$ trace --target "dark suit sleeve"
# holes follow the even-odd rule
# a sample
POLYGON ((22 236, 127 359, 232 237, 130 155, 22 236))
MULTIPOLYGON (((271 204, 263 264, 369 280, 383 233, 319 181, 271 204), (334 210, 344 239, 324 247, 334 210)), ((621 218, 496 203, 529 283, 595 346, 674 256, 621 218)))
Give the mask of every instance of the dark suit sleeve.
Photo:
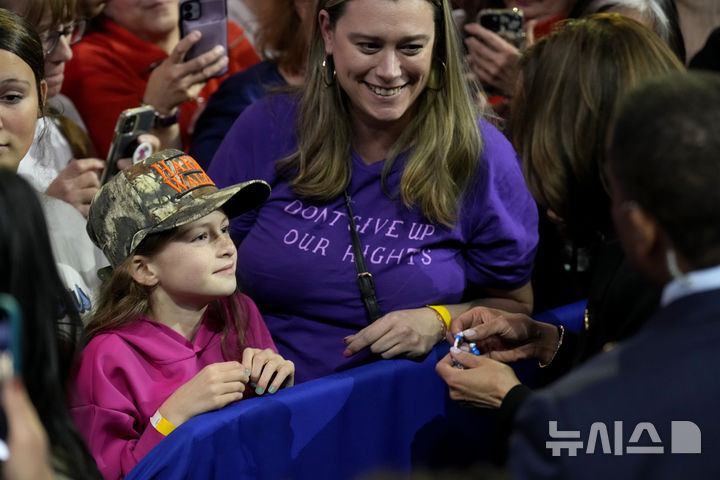
POLYGON ((557 420, 559 425, 564 424, 559 417, 559 412, 551 398, 546 395, 535 393, 529 397, 516 416, 516 420, 509 444, 509 457, 508 466, 514 480, 530 479, 534 480, 567 478, 567 474, 564 470, 562 460, 567 457, 567 450, 563 450, 561 456, 553 456, 551 450, 547 448, 546 443, 552 440, 549 433, 549 420, 557 420))

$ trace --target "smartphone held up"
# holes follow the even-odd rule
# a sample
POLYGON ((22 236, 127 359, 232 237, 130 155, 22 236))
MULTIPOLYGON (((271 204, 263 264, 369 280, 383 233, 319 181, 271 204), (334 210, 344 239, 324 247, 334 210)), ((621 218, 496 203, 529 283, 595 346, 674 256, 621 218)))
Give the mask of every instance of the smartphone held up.
POLYGON ((523 48, 526 36, 524 28, 524 21, 523 12, 517 8, 511 9, 483 9, 478 13, 477 22, 483 27, 496 33, 501 37, 518 48, 523 48))
MULTIPOLYGON (((185 61, 190 60, 207 52, 219 45, 223 47, 227 54, 228 48, 228 21, 226 0, 181 0, 180 5, 180 29, 181 37, 185 37, 191 32, 197 30, 202 35, 199 41, 191 47, 185 57, 185 61)), ((219 77, 228 72, 226 67, 217 72, 214 76, 219 77)))
POLYGON ((152 147, 146 144, 139 144, 138 139, 139 135, 150 133, 155 123, 155 108, 149 104, 144 106, 124 110, 118 117, 107 159, 106 167, 101 178, 102 185, 119 172, 118 160, 125 158, 132 158, 136 163, 139 157, 145 157, 151 153, 152 147))

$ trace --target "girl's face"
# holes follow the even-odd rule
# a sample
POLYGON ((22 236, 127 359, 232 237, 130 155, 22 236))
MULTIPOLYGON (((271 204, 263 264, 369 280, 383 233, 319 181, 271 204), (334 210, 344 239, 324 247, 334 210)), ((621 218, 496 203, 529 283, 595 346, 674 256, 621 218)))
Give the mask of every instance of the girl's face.
MULTIPOLYGON (((376 128, 386 128, 390 126, 405 125, 410 121, 414 112, 414 104, 426 86, 430 74, 435 36, 433 8, 427 0, 352 0, 347 2, 344 13, 337 21, 334 29, 331 28, 328 13, 324 10, 320 12, 319 21, 327 55, 332 55, 337 81, 349 98, 353 122, 376 128)), ((333 71, 327 71, 329 77, 333 71)))
POLYGON ((229 220, 222 210, 216 210, 205 217, 180 227, 178 234, 157 253, 148 259, 147 266, 154 274, 157 281, 156 288, 162 290, 166 296, 179 306, 201 308, 213 300, 230 295, 236 290, 236 280, 235 275, 237 251, 229 235, 229 220))
MULTIPOLYGON (((0 71, 0 164, 15 171, 30 147, 34 138, 36 122, 41 114, 40 105, 45 101, 38 98, 37 85, 33 71, 20 57, 6 50, 0 50, 0 63, 3 67, 0 71)), ((41 91, 44 97, 47 88, 46 83, 41 81, 41 91)))
POLYGON ((506 8, 519 8, 523 13, 525 20, 539 20, 541 21, 560 14, 569 12, 577 1, 575 0, 504 0, 506 8))
POLYGON ((104 14, 118 24, 143 39, 151 43, 164 41, 174 32, 179 30, 179 0, 109 0, 104 10, 104 14))

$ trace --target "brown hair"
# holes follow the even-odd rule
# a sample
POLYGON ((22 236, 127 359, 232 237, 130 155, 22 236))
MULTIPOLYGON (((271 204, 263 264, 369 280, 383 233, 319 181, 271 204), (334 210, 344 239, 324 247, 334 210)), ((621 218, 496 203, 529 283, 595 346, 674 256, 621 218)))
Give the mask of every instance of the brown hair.
POLYGON ((509 134, 522 161, 527 184, 537 202, 562 218, 572 239, 582 241, 600 231, 611 231, 609 212, 609 198, 603 184, 601 172, 605 151, 605 139, 609 120, 618 96, 624 91, 644 79, 668 72, 685 70, 673 52, 651 31, 637 22, 617 14, 595 14, 586 18, 566 21, 555 31, 528 49, 521 59, 521 75, 513 101, 509 134))
POLYGON ((308 36, 306 30, 307 26, 303 24, 294 4, 294 0, 265 0, 261 6, 257 18, 259 26, 255 33, 254 44, 256 49, 263 58, 271 60, 281 69, 292 74, 302 74, 305 68, 308 46, 308 36))
POLYGON ((74 20, 78 17, 78 0, 22 0, 22 8, 17 8, 19 1, 0 0, 0 7, 14 10, 22 16, 38 29, 46 12, 49 10, 50 14, 50 28, 56 27, 62 24, 68 23, 74 20))

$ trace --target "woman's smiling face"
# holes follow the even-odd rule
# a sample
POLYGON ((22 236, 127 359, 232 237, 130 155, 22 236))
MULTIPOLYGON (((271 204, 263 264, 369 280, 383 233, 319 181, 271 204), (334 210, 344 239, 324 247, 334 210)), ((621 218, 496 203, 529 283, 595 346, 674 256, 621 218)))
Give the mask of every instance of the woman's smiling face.
POLYGON ((361 122, 378 129, 408 123, 412 118, 416 101, 426 86, 430 75, 435 39, 434 11, 432 5, 426 0, 348 0, 344 11, 333 27, 326 11, 320 11, 319 19, 327 56, 332 55, 337 81, 349 98, 351 113, 354 123, 361 122))

